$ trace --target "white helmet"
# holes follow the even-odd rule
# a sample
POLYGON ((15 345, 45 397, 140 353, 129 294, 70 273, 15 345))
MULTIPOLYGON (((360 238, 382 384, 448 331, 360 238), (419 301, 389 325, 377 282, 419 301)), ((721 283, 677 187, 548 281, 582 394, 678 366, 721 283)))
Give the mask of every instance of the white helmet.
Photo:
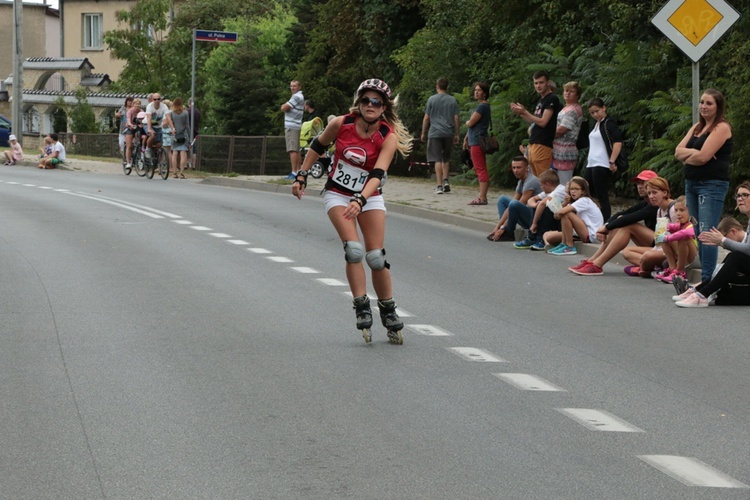
POLYGON ((389 101, 391 97, 391 91, 387 83, 379 79, 368 79, 361 83, 357 91, 357 96, 361 96, 364 92, 370 90, 375 91, 381 94, 389 101))

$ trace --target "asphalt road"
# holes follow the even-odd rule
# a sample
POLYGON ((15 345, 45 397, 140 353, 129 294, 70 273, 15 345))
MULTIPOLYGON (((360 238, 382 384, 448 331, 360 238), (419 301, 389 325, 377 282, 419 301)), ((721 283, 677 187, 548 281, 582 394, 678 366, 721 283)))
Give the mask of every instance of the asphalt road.
POLYGON ((373 345, 365 345, 356 329, 345 282, 342 247, 314 195, 300 202, 290 196, 189 182, 5 167, 0 172, 0 498, 267 498, 750 499, 750 340, 746 308, 678 309, 671 303, 671 287, 614 273, 595 279, 574 276, 565 269, 575 258, 541 255, 483 242, 477 232, 400 215, 389 216, 386 247, 394 278, 395 297, 407 326, 404 346, 388 345, 383 327, 375 326, 373 345))

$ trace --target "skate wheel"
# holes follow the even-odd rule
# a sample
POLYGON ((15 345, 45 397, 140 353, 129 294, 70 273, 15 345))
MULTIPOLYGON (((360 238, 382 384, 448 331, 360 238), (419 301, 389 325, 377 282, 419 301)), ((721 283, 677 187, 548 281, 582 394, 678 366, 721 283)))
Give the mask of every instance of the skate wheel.
POLYGON ((403 336, 401 332, 402 331, 392 331, 390 329, 387 333, 388 338, 391 343, 398 345, 402 345, 403 343, 403 336))
POLYGON ((369 329, 365 328, 366 329, 362 329, 362 335, 366 343, 370 343, 372 338, 371 333, 369 329))

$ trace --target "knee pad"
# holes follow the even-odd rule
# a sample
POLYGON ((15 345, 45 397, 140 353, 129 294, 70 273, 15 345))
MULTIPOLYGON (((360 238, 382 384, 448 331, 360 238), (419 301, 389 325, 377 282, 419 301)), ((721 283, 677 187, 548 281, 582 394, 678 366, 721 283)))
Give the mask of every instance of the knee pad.
POLYGON ((347 263, 360 263, 363 259, 364 253, 364 249, 360 242, 356 241, 346 241, 344 243, 345 259, 347 263))
POLYGON ((390 265, 385 258, 385 250, 381 248, 369 251, 366 255, 366 260, 368 265, 371 269, 376 270, 389 269, 390 265))

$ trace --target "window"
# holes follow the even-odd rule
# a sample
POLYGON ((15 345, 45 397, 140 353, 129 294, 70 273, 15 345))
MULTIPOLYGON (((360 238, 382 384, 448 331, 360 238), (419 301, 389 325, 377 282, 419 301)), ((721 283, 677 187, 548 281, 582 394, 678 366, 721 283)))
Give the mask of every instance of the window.
POLYGON ((103 49, 102 40, 103 35, 102 28, 102 14, 83 14, 83 49, 103 49))

